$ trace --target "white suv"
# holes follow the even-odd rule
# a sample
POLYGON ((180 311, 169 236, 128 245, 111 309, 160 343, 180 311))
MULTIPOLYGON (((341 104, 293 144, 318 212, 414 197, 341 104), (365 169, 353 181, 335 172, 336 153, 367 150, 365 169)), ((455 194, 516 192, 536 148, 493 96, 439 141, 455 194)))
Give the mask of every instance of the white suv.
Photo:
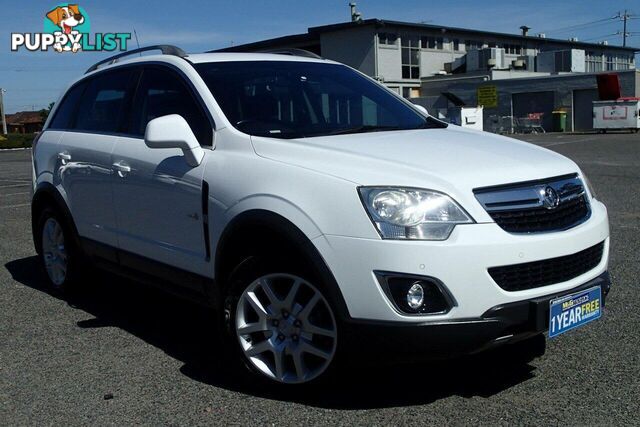
POLYGON ((283 383, 305 383, 325 376, 339 355, 390 350, 391 355, 430 358, 467 354, 504 344, 543 342, 547 329, 551 337, 599 317, 610 285, 608 273, 609 231, 606 207, 595 198, 577 164, 558 154, 517 140, 445 124, 369 78, 344 65, 301 52, 187 54, 172 46, 156 46, 163 54, 121 59, 122 54, 96 65, 70 86, 57 104, 33 148, 33 225, 35 245, 52 286, 59 290, 88 281, 77 274, 87 262, 153 284, 216 308, 242 361, 258 375, 283 383))

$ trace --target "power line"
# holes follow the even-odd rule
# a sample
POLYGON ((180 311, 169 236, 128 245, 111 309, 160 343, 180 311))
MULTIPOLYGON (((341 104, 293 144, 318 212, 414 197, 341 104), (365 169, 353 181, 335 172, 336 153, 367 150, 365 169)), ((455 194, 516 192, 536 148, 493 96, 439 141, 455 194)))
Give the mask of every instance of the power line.
POLYGON ((622 31, 618 31, 614 34, 609 34, 601 36, 584 39, 583 41, 595 40, 613 36, 622 35, 622 46, 626 48, 627 42, 627 37, 633 36, 628 30, 628 21, 631 20, 640 19, 640 16, 632 14, 627 10, 623 12, 619 12, 614 16, 591 21, 558 28, 550 30, 540 31, 543 33, 561 34, 563 33, 581 31, 615 23, 617 21, 622 21, 622 31))
POLYGON ((71 71, 78 70, 78 67, 59 67, 39 66, 17 67, 9 66, 4 67, 0 67, 0 71, 28 72, 31 71, 35 72, 42 71, 52 72, 53 71, 71 71))
POLYGON ((614 15, 616 16, 596 20, 584 23, 571 25, 570 26, 562 27, 554 29, 539 31, 545 33, 554 33, 565 32, 575 30, 579 28, 615 20, 620 16, 618 15, 614 15))
POLYGON ((55 92, 59 93, 64 90, 64 87, 58 88, 57 89, 53 88, 33 89, 14 88, 16 87, 12 88, 12 91, 21 93, 24 92, 34 92, 38 93, 45 92, 55 92))
POLYGON ((593 30, 599 28, 604 28, 609 26, 613 26, 617 24, 617 21, 613 20, 608 20, 601 22, 597 23, 573 28, 565 30, 553 32, 546 32, 546 34, 561 35, 561 34, 574 33, 582 31, 593 30))
POLYGON ((590 41, 594 40, 603 39, 607 37, 610 37, 620 35, 620 32, 615 32, 617 33, 608 34, 596 37, 584 39, 581 41, 590 41))

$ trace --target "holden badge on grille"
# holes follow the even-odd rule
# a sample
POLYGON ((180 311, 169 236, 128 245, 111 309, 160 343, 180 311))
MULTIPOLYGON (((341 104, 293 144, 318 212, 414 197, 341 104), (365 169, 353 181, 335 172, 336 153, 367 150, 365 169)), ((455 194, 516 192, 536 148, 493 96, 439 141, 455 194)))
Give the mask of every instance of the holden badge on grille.
POLYGON ((541 200, 544 207, 548 209, 552 209, 556 208, 559 204, 560 198, 556 191, 550 186, 546 186, 540 190, 541 200))

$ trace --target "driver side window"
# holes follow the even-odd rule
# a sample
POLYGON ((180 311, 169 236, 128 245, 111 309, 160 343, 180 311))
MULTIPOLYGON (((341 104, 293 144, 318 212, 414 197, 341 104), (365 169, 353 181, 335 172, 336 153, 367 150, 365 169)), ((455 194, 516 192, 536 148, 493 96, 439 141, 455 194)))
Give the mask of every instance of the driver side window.
POLYGON ((172 71, 155 67, 144 69, 134 102, 132 122, 130 126, 130 133, 139 136, 143 136, 148 122, 158 117, 173 114, 178 114, 186 120, 201 145, 210 146, 212 142, 212 125, 192 93, 191 89, 187 87, 181 76, 172 71))

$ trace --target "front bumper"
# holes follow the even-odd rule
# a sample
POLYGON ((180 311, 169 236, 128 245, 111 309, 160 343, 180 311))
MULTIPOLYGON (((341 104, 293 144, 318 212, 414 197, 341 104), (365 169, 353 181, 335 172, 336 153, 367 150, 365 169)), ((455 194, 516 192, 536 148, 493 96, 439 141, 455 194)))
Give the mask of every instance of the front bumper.
POLYGON ((457 226, 447 241, 413 241, 370 239, 330 235, 321 235, 312 241, 334 276, 346 304, 347 312, 341 317, 360 320, 421 324, 446 322, 480 318, 491 308, 568 291, 598 277, 607 270, 609 250, 609 229, 607 211, 602 203, 592 199, 592 213, 589 220, 571 229, 560 232, 519 235, 507 233, 494 223, 469 224, 457 226), (525 263, 573 254, 595 245, 604 241, 604 250, 600 263, 589 271, 564 282, 526 290, 511 292, 500 288, 488 273, 488 268, 525 263), (381 287, 375 275, 375 271, 382 271, 432 277, 440 281, 455 301, 454 307, 446 313, 435 315, 414 316, 401 313, 394 307, 381 287))
POLYGON ((536 298, 495 306, 476 318, 409 324, 405 322, 386 322, 359 320, 353 319, 346 322, 342 336, 351 353, 379 354, 383 358, 388 354, 393 355, 393 359, 437 359, 475 353, 509 343, 513 343, 544 332, 548 330, 550 301, 556 298, 596 286, 601 286, 603 307, 611 285, 609 274, 605 272, 597 277, 581 285, 568 290, 536 298))

